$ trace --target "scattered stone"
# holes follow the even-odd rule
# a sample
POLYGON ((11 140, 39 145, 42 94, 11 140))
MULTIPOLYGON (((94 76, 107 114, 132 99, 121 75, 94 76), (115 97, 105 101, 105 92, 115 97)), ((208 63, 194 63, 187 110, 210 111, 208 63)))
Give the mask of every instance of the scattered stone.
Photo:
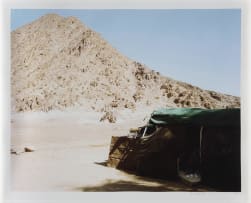
POLYGON ((20 155, 22 153, 29 152, 33 152, 36 150, 34 148, 29 146, 30 147, 18 148, 14 148, 16 149, 11 148, 10 150, 11 154, 20 155))
POLYGON ((115 123, 116 122, 116 118, 114 114, 112 113, 114 112, 108 111, 110 112, 105 112, 105 114, 101 117, 100 122, 102 122, 106 120, 110 123, 115 123))
POLYGON ((10 150, 11 154, 19 155, 20 154, 24 152, 25 151, 22 151, 14 149, 11 148, 10 150))
POLYGON ((140 92, 136 92, 133 96, 134 101, 136 102, 141 100, 142 98, 142 94, 140 92))
POLYGON ((135 104, 132 102, 126 102, 127 103, 123 106, 126 108, 133 109, 135 109, 135 104))
POLYGON ((24 147, 24 152, 34 152, 36 150, 32 147, 24 147))
POLYGON ((118 101, 114 100, 113 100, 111 104, 111 107, 114 108, 118 107, 118 101))

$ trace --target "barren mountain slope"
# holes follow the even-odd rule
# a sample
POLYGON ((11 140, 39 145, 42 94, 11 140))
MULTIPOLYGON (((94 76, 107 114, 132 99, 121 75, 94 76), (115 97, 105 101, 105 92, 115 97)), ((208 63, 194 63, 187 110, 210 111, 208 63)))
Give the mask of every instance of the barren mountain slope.
POLYGON ((240 107, 240 98, 209 91, 203 90, 197 87, 165 77, 145 66, 122 55, 98 34, 84 25, 77 19, 73 17, 66 18, 53 14, 49 14, 16 30, 11 33, 11 90, 12 110, 17 112, 24 111, 48 111, 54 109, 64 109, 68 107, 79 107, 83 106, 91 108, 96 111, 108 111, 114 109, 121 109, 126 108, 135 109, 139 106, 151 105, 155 106, 172 107, 194 107, 213 108, 240 107))

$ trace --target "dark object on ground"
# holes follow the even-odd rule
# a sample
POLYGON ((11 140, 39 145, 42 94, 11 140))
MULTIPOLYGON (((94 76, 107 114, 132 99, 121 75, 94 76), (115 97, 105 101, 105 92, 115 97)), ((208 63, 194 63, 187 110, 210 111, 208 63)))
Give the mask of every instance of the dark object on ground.
POLYGON ((34 148, 30 147, 24 147, 24 152, 34 152, 35 151, 34 148))
POLYGON ((33 152, 36 150, 32 147, 23 147, 25 148, 14 149, 12 147, 10 151, 12 153, 10 154, 19 155, 26 152, 33 152))
POLYGON ((240 109, 226 109, 210 110, 187 108, 179 109, 162 109, 153 113, 147 125, 139 129, 134 136, 112 137, 109 156, 108 165, 120 169, 133 172, 139 175, 167 179, 176 179, 179 177, 192 185, 200 182, 205 185, 216 188, 223 191, 241 191, 240 134, 240 109))

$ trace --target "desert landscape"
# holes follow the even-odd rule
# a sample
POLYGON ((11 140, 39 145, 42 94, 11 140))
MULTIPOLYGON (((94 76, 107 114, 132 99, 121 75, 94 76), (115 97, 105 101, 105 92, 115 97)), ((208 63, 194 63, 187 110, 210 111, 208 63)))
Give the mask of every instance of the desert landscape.
POLYGON ((130 128, 142 126, 146 124, 153 110, 162 107, 198 107, 207 109, 228 108, 240 108, 240 98, 203 89, 165 76, 145 65, 126 57, 114 48, 99 34, 89 28, 75 17, 63 17, 56 14, 48 14, 33 22, 11 32, 11 173, 11 188, 15 191, 210 191, 210 188, 196 187, 189 187, 183 183, 142 177, 106 167, 104 163, 108 158, 109 147, 112 136, 122 136, 128 134, 130 128))

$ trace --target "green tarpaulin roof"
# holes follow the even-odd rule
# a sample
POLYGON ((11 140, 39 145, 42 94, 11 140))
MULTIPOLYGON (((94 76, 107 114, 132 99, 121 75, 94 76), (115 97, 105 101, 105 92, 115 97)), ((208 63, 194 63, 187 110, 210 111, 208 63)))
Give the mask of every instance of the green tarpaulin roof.
POLYGON ((240 126, 240 110, 239 108, 229 109, 210 109, 190 108, 163 108, 153 112, 149 121, 149 124, 160 125, 172 125, 181 124, 194 125, 215 126, 240 126))

